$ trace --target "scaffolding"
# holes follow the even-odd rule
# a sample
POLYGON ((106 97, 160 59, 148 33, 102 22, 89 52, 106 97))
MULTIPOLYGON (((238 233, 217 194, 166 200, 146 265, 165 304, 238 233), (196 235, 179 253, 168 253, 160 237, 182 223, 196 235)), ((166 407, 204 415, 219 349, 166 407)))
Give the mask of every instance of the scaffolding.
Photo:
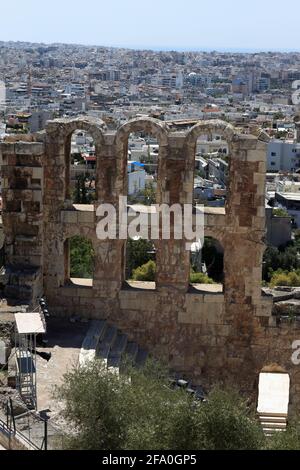
POLYGON ((15 355, 16 359, 16 387, 19 392, 22 399, 29 409, 37 409, 37 392, 36 369, 36 338, 38 334, 43 334, 46 332, 46 328, 44 316, 41 312, 15 313, 15 347, 16 351, 15 355))

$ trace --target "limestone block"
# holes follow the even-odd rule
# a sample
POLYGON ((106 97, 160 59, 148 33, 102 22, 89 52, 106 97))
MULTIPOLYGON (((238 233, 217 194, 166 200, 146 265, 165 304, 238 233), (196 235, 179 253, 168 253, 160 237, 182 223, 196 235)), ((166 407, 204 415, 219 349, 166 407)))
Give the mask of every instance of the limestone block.
POLYGON ((66 223, 77 224, 78 222, 78 212, 73 210, 71 211, 62 211, 61 214, 62 219, 62 223, 66 223))
POLYGON ((214 303, 218 304, 219 303, 223 304, 224 302, 224 295, 222 294, 216 294, 208 295, 210 294, 205 294, 204 297, 204 303, 214 303))
POLYGON ((186 312, 180 312, 178 315, 178 323, 204 324, 208 323, 209 324, 216 324, 221 323, 221 320, 223 312, 223 303, 199 303, 198 306, 194 305, 193 308, 187 307, 186 312))
POLYGON ((265 162, 266 158, 266 151, 264 150, 248 150, 247 153, 247 161, 250 162, 265 162))
POLYGON ((42 180, 43 178, 43 168, 39 167, 35 167, 33 168, 32 169, 32 178, 34 179, 38 179, 42 180))
POLYGON ((15 145, 15 150, 16 154, 33 155, 42 155, 44 152, 44 144, 42 143, 22 142, 17 142, 15 145))
POLYGON ((94 223, 95 219, 95 212, 91 211, 77 211, 78 215, 78 222, 79 224, 94 223))

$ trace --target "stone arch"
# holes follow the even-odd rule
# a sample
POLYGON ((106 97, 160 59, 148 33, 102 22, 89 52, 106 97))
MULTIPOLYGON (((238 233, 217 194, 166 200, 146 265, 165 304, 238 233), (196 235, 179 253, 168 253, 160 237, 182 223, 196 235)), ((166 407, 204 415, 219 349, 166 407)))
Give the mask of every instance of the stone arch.
MULTIPOLYGON (((81 130, 87 132, 93 139, 95 144, 96 158, 96 166, 98 166, 101 154, 100 150, 104 143, 104 132, 106 129, 105 123, 101 120, 93 120, 86 117, 71 119, 72 120, 59 119, 48 123, 47 128, 47 133, 50 137, 50 142, 61 143, 63 146, 63 150, 60 154, 60 165, 62 165, 64 169, 64 196, 67 201, 69 198, 70 174, 70 151, 72 134, 77 130, 81 130)), ((97 187, 97 181, 96 183, 96 189, 97 187)))
POLYGON ((189 198, 192 199, 194 176, 195 162, 196 146, 198 138, 204 133, 210 135, 216 131, 227 141, 229 148, 229 153, 232 154, 233 148, 233 142, 238 140, 239 136, 235 128, 230 124, 221 120, 203 120, 205 121, 200 121, 191 128, 186 133, 184 148, 185 164, 185 180, 189 187, 189 198))
POLYGON ((117 174, 117 179, 116 183, 119 194, 126 195, 127 177, 126 173, 128 148, 128 138, 131 133, 143 131, 157 139, 159 143, 158 170, 157 195, 157 200, 161 201, 161 176, 163 173, 163 167, 167 152, 168 140, 168 126, 160 120, 152 118, 136 118, 122 125, 117 131, 115 139, 117 174))
POLYGON ((238 134, 235 128, 230 124, 224 121, 220 120, 207 120, 203 121, 200 121, 187 131, 186 136, 186 145, 194 145, 201 134, 206 133, 209 135, 216 131, 223 136, 228 143, 229 144, 238 138, 238 134))

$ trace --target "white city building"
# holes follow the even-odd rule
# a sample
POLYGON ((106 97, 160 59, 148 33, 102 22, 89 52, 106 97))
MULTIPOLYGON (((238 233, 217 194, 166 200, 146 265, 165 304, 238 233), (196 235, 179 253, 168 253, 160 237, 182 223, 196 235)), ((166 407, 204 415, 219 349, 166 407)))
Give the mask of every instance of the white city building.
POLYGON ((132 161, 128 161, 127 167, 128 179, 128 195, 132 195, 144 190, 145 189, 146 173, 144 169, 144 165, 138 162, 132 161))
POLYGON ((291 141, 273 140, 268 144, 267 161, 267 171, 270 172, 286 171, 287 172, 295 172, 300 169, 300 143, 295 143, 291 141))

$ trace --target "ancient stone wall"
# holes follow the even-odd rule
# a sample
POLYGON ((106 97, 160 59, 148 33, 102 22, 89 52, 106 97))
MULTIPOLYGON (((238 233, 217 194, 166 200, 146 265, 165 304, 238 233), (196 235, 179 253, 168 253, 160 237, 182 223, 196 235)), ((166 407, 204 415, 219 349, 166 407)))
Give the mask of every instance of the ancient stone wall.
POLYGON ((261 293, 262 258, 265 247, 265 203, 266 137, 263 133, 256 135, 241 135, 230 124, 220 121, 202 121, 183 133, 171 130, 163 122, 153 119, 136 119, 127 123, 115 132, 107 131, 103 122, 82 118, 74 120, 58 120, 49 122, 45 133, 38 136, 39 142, 2 144, 4 184, 4 224, 6 239, 6 260, 12 272, 6 295, 13 296, 18 287, 21 298, 28 290, 27 295, 32 305, 43 290, 46 295, 51 309, 58 315, 78 315, 90 318, 106 318, 156 355, 167 360, 171 367, 202 383, 210 384, 215 381, 227 379, 240 384, 245 391, 256 392, 259 371, 267 364, 277 362, 290 373, 293 400, 296 405, 300 384, 298 369, 291 363, 292 341, 300 338, 297 323, 278 325, 272 314, 272 298, 261 293), (227 140, 230 148, 230 180, 226 206, 224 214, 205 211, 205 235, 217 239, 224 247, 224 270, 225 276, 223 292, 210 292, 189 286, 190 262, 185 240, 155 240, 157 269, 156 282, 149 286, 140 284, 133 287, 125 283, 126 240, 99 240, 96 235, 97 218, 96 211, 100 203, 113 203, 117 208, 119 196, 127 196, 127 154, 129 133, 143 131, 155 137, 159 141, 157 203, 186 204, 193 202, 194 165, 197 137, 216 132, 227 140), (94 139, 97 159, 96 182, 97 199, 93 206, 73 205, 69 195, 70 151, 71 134, 78 129, 86 130, 94 139), (68 240, 75 235, 81 235, 91 240, 95 253, 95 269, 92 287, 70 283, 68 268, 68 240))

